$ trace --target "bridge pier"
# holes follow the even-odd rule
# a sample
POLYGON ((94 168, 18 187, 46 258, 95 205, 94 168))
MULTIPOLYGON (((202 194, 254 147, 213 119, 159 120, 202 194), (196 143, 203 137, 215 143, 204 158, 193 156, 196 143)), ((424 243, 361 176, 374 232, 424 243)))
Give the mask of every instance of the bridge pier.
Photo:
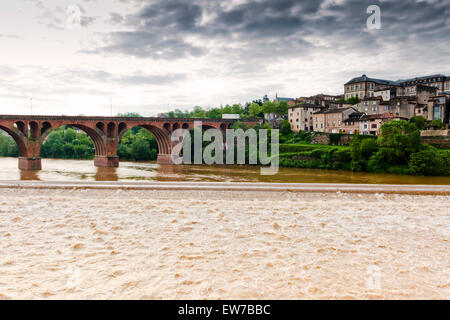
POLYGON ((21 170, 28 171, 36 170, 40 170, 42 169, 41 158, 35 158, 19 157, 18 164, 19 169, 21 170))
POLYGON ((158 154, 157 161, 158 164, 163 165, 172 165, 173 163, 172 159, 172 155, 170 154, 158 154))
POLYGON ((119 167, 119 157, 117 156, 95 156, 94 161, 94 165, 97 167, 119 167))

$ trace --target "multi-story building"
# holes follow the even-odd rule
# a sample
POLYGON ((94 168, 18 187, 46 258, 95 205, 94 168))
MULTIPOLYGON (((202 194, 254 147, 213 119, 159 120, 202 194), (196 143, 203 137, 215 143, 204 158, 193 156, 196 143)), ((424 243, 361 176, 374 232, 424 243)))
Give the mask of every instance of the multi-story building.
POLYGON ((334 109, 342 109, 352 107, 352 104, 345 101, 334 101, 329 103, 329 108, 334 109))
POLYGON ((397 93, 397 89, 392 87, 387 87, 381 86, 374 90, 374 97, 380 97, 384 100, 382 101, 390 101, 391 99, 396 97, 397 93))
POLYGON ((306 132, 314 131, 313 124, 313 114, 325 108, 318 105, 307 103, 300 103, 295 106, 289 108, 288 115, 290 125, 292 131, 297 133, 300 131, 308 131, 306 132))
POLYGON ((384 102, 382 98, 383 97, 366 97, 361 100, 356 106, 357 110, 366 114, 377 114, 384 113, 381 111, 383 111, 381 106, 384 105, 389 104, 389 102, 385 103, 384 102))
POLYGON ((417 99, 414 97, 408 97, 402 96, 404 97, 397 97, 391 101, 391 108, 390 113, 398 117, 409 119, 415 116, 415 110, 417 103, 417 99))
POLYGON ((388 122, 394 120, 407 120, 407 119, 390 114, 374 114, 372 115, 364 115, 360 118, 359 123, 360 128, 359 129, 360 134, 367 135, 380 135, 381 131, 381 127, 383 123, 388 122))
POLYGON ((346 134, 358 134, 360 131, 360 125, 361 117, 365 115, 361 112, 355 112, 351 114, 350 114, 348 118, 347 119, 343 121, 343 124, 340 132, 346 134))
POLYGON ((429 86, 421 84, 414 84, 407 87, 398 87, 397 90, 397 96, 417 97, 419 103, 426 103, 426 102, 430 96, 436 95, 439 90, 434 86, 429 86))
POLYGON ((430 121, 433 120, 442 120, 444 124, 449 124, 450 117, 449 112, 450 114, 450 92, 442 92, 444 93, 434 96, 430 97, 427 104, 427 110, 426 119, 430 121))
POLYGON ((450 77, 440 74, 436 75, 426 76, 411 79, 394 81, 370 78, 365 75, 352 79, 344 85, 344 95, 346 100, 352 97, 357 97, 361 99, 367 97, 382 96, 384 101, 388 101, 392 99, 393 96, 417 96, 418 86, 423 86, 436 88, 437 93, 450 90, 450 77), (393 91, 395 88, 396 92, 393 91))
POLYGON ((343 95, 334 96, 332 95, 319 94, 309 97, 301 97, 296 99, 297 104, 299 103, 303 103, 312 104, 327 108, 331 107, 332 103, 337 103, 338 100, 343 99, 343 95))
POLYGON ((350 114, 358 111, 352 107, 348 108, 342 109, 329 109, 317 112, 313 114, 313 127, 314 131, 324 132, 329 133, 340 133, 342 130, 344 121, 349 118, 350 114))
POLYGON ((380 79, 370 78, 365 75, 360 76, 362 77, 358 77, 351 80, 344 85, 344 96, 346 100, 352 97, 356 97, 362 99, 366 97, 373 97, 376 89, 381 86, 384 88, 395 88, 398 84, 393 81, 380 79))
POLYGON ((445 91, 443 92, 450 92, 450 77, 447 77, 445 82, 444 83, 444 89, 445 91))
POLYGON ((396 82, 400 85, 399 90, 402 92, 397 95, 408 95, 413 94, 415 89, 417 85, 430 86, 436 88, 439 93, 445 90, 445 83, 450 80, 447 76, 440 74, 436 74, 438 75, 434 75, 414 78, 405 80, 400 80, 396 82))

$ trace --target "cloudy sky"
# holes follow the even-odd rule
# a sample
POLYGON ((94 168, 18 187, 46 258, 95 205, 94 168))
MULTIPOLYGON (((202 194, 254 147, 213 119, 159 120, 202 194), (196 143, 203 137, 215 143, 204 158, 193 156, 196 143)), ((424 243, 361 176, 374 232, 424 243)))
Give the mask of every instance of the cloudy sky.
POLYGON ((34 114, 97 115, 109 115, 111 101, 114 114, 121 112, 136 112, 149 116, 176 108, 189 109, 196 105, 207 107, 250 101, 266 94, 270 96, 297 97, 319 93, 338 94, 343 93, 343 84, 351 78, 365 74, 369 76, 394 80, 439 73, 450 75, 450 0, 227 0, 101 0, 1 0, 0 8, 0 114, 29 114, 32 96, 34 114), (381 29, 368 29, 366 22, 370 15, 366 12, 369 5, 378 5, 381 10, 381 29))

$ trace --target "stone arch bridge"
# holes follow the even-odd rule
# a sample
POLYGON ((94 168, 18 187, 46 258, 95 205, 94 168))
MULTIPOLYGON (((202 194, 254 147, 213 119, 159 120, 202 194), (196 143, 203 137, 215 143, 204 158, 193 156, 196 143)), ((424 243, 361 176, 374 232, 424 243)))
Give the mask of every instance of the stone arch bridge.
MULTIPOLYGON (((53 130, 63 126, 72 126, 85 132, 92 140, 95 146, 95 155, 94 164, 98 167, 119 167, 119 160, 117 150, 121 137, 129 130, 135 127, 142 127, 151 132, 157 141, 159 153, 158 158, 158 164, 172 164, 171 155, 172 148, 171 133, 178 128, 193 129, 197 122, 201 121, 203 130, 213 128, 224 131, 238 120, 220 119, 192 119, 170 118, 145 118, 123 117, 96 117, 74 116, 28 116, 0 115, 0 129, 9 134, 16 141, 19 151, 19 170, 41 170, 40 148, 48 136, 53 130)), ((249 125, 256 125, 259 121, 244 121, 249 125)))

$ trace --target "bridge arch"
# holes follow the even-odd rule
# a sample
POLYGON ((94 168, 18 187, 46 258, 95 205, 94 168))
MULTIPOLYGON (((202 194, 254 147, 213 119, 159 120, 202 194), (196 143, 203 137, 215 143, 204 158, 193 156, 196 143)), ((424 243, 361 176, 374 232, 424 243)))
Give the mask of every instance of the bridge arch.
POLYGON ((17 145, 19 152, 19 156, 22 157, 28 157, 28 149, 25 141, 26 137, 25 136, 19 129, 13 130, 5 126, 0 125, 0 130, 1 130, 5 132, 14 140, 17 145))
POLYGON ((59 128, 66 126, 70 126, 81 130, 87 134, 94 144, 95 150, 95 156, 107 156, 107 149, 104 137, 103 138, 104 133, 97 128, 95 129, 87 126, 74 123, 73 124, 69 123, 65 123, 60 125, 54 125, 52 126, 44 132, 40 139, 40 148, 50 134, 59 128))
POLYGON ((119 142, 126 132, 136 127, 141 127, 147 130, 154 136, 158 146, 158 151, 160 155, 170 155, 171 149, 170 134, 163 129, 153 125, 143 124, 135 124, 131 126, 128 126, 119 132, 119 142))

